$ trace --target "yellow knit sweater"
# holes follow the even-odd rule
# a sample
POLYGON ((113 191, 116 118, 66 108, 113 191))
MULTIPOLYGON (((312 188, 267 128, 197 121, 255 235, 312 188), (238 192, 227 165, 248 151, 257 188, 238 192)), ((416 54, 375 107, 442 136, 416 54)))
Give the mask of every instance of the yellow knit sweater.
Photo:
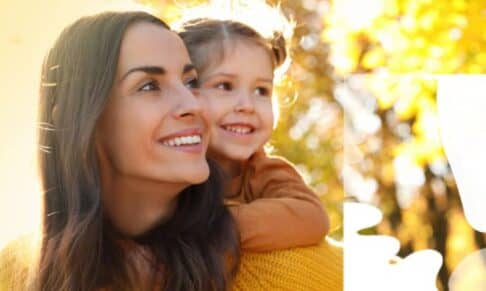
MULTIPOLYGON (((242 255, 240 268, 232 287, 232 291, 342 291, 343 254, 342 248, 331 244, 328 240, 324 240, 321 244, 313 247, 297 248, 286 250, 261 253, 246 253, 242 255)), ((0 257, 0 291, 12 290, 11 285, 13 281, 23 281, 27 277, 26 268, 27 255, 22 251, 23 255, 18 256, 18 250, 12 249, 2 253, 0 257), (12 274, 13 270, 22 271, 12 274)), ((25 245, 15 245, 19 248, 25 250, 25 245)))
POLYGON ((299 248, 295 248, 287 250, 262 253, 243 253, 241 261, 240 269, 235 279, 232 290, 233 291, 341 291, 343 287, 343 249, 339 246, 332 244, 329 240, 325 240, 320 244, 313 247, 299 248))

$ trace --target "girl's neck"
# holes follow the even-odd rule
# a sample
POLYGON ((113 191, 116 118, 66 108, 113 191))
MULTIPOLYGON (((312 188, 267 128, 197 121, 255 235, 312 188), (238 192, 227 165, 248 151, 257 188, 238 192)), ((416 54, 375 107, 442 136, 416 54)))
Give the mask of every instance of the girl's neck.
POLYGON ((218 164, 230 178, 234 178, 240 176, 247 161, 243 161, 230 159, 227 158, 217 154, 211 153, 210 155, 218 164))

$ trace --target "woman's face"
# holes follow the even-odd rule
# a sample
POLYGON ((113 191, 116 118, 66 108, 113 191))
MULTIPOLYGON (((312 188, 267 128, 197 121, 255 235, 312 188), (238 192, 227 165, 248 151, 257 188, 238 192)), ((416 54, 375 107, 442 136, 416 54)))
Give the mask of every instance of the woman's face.
POLYGON ((97 129, 97 151, 101 165, 107 167, 112 175, 161 182, 181 184, 196 184, 205 181, 209 174, 209 169, 205 156, 208 143, 208 129, 206 119, 198 97, 190 92, 197 81, 197 74, 191 63, 186 49, 181 39, 174 33, 158 25, 147 23, 139 23, 130 27, 126 32, 121 46, 116 75, 109 100, 99 121, 97 129))

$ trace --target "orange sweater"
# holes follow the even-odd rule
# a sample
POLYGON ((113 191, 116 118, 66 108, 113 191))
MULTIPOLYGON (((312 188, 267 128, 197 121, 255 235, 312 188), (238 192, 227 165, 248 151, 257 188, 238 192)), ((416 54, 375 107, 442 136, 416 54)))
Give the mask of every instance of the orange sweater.
POLYGON ((240 176, 233 178, 227 188, 226 195, 226 201, 237 223, 240 232, 242 249, 248 251, 269 251, 318 244, 327 233, 329 228, 328 217, 319 198, 305 183, 297 171, 289 162, 282 158, 267 155, 261 150, 253 155, 245 165, 240 176))

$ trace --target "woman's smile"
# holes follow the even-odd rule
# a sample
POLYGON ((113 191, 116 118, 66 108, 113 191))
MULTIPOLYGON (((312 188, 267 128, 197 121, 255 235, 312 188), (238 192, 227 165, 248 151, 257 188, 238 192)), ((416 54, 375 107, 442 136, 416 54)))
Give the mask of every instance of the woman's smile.
POLYGON ((158 140, 163 146, 168 147, 175 150, 180 151, 191 153, 202 153, 205 149, 203 145, 203 131, 199 128, 189 128, 171 134, 164 137, 158 140))

